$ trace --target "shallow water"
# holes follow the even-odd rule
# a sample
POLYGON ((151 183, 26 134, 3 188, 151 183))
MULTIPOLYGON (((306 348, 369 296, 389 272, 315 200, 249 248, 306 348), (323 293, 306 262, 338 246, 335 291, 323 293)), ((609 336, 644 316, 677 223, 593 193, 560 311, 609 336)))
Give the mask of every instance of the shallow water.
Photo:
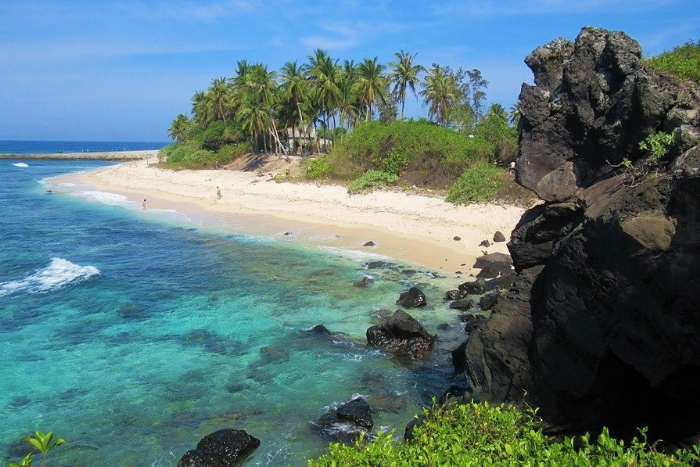
POLYGON ((244 429, 263 442, 244 465, 305 465, 306 458, 324 453, 327 444, 309 426, 330 406, 362 394, 374 409, 375 427, 395 427, 400 434, 413 415, 444 389, 451 372, 450 352, 463 336, 455 312, 442 303, 445 280, 392 261, 386 268, 366 269, 372 257, 360 252, 315 248, 278 240, 240 235, 210 220, 204 223, 171 211, 147 211, 123 197, 80 186, 55 186, 46 177, 98 167, 105 163, 78 161, 26 161, 30 167, 18 168, 9 160, 0 164, 0 342, 3 352, 0 380, 0 453, 7 453, 16 440, 36 430, 52 430, 69 442, 52 453, 56 465, 132 465, 175 466, 181 456, 207 434, 221 428, 244 429), (430 306, 411 313, 433 334, 440 323, 448 323, 432 356, 422 364, 406 366, 365 345, 365 330, 375 322, 380 309, 392 310, 400 292, 417 283, 427 294, 430 306), (318 324, 345 335, 327 339, 304 331, 318 324), (375 282, 368 288, 356 288, 351 285, 368 274, 375 282))

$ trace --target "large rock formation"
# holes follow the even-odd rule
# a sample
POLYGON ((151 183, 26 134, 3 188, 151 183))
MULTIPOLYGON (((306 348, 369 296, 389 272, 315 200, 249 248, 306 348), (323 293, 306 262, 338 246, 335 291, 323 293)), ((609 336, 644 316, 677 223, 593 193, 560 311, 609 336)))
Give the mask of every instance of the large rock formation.
POLYGON ((634 434, 637 426, 649 426, 651 439, 686 440, 700 432, 700 315, 700 145, 700 87, 647 70, 642 63, 639 44, 623 33, 584 27, 574 44, 561 38, 534 51, 525 61, 534 73, 535 86, 523 85, 519 105, 521 113, 520 144, 516 167, 516 181, 535 191, 544 203, 528 211, 512 233, 509 247, 518 276, 508 293, 497 301, 492 318, 471 334, 465 351, 467 376, 474 399, 521 402, 527 390, 528 403, 538 406, 553 430, 573 432, 609 426, 619 437, 634 434), (647 136, 660 132, 673 133, 674 141, 665 158, 652 162, 639 145, 647 136), (634 166, 619 165, 626 159, 634 166))

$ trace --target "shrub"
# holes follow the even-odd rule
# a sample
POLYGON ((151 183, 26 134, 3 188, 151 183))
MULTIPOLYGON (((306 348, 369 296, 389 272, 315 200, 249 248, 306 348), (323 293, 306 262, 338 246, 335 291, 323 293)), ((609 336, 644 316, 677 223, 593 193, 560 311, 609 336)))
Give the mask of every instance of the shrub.
POLYGON ((453 185, 449 189, 447 194, 446 201, 457 204, 468 204, 472 202, 485 202, 493 200, 503 184, 502 174, 504 174, 505 170, 496 166, 487 164, 479 164, 465 170, 453 185))
POLYGON ((349 186, 347 191, 351 194, 368 192, 395 182, 398 180, 398 176, 394 174, 386 172, 374 170, 370 170, 354 181, 349 186))
POLYGON ((249 142, 234 144, 227 144, 221 147, 218 152, 218 160, 219 164, 227 164, 235 160, 242 155, 252 152, 252 148, 249 142))
POLYGON ((425 412, 425 417, 422 423, 414 428, 412 441, 400 441, 392 439, 392 433, 378 432, 377 437, 370 442, 362 436, 354 446, 331 443, 329 453, 315 460, 308 460, 308 467, 413 466, 514 466, 521 465, 586 466, 676 465, 683 466, 696 465, 700 457, 700 446, 695 446, 693 450, 678 450, 670 455, 658 453, 646 441, 645 430, 640 430, 640 439, 634 438, 629 446, 611 437, 606 429, 594 440, 587 434, 576 440, 566 437, 561 441, 554 441, 541 432, 534 411, 525 413, 511 405, 490 406, 486 403, 473 403, 460 405, 451 403, 425 412))
POLYGON ((327 156, 321 156, 314 159, 304 159, 304 172, 306 177, 310 179, 316 179, 328 177, 332 171, 327 156))
POLYGON ((682 79, 688 79, 700 83, 700 40, 696 43, 689 41, 683 45, 675 47, 672 51, 668 51, 654 57, 649 58, 644 61, 647 66, 653 70, 670 73, 682 79))

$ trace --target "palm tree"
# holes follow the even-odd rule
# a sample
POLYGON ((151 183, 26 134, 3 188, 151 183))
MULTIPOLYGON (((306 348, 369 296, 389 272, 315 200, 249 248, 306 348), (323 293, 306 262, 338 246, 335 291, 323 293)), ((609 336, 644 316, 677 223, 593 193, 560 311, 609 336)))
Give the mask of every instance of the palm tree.
POLYGON ((227 82, 226 78, 221 77, 213 80, 212 84, 206 93, 209 94, 208 105, 209 106, 214 120, 221 120, 226 121, 231 109, 232 98, 231 91, 227 82))
POLYGON ((194 121, 201 125, 206 125, 211 120, 211 116, 209 114, 208 95, 203 91, 197 91, 191 99, 192 105, 192 113, 194 121))
POLYGON ((308 92, 307 76, 302 67, 298 66, 296 61, 294 62, 286 62, 280 73, 282 82, 281 87, 285 98, 294 105, 298 114, 298 122, 292 121, 292 138, 296 144, 296 128, 302 129, 304 125, 304 119, 301 104, 308 92))
POLYGON ((339 116, 339 123, 341 127, 349 128, 354 126, 359 116, 359 106, 356 91, 356 84, 354 80, 354 74, 344 72, 339 85, 339 96, 337 105, 339 116))
POLYGON ((423 85, 423 90, 419 93, 423 98, 424 105, 429 105, 429 111, 428 112, 431 119, 434 117, 438 123, 443 125, 447 123, 447 117, 449 110, 460 100, 460 93, 454 75, 448 72, 438 64, 433 64, 426 76, 423 85))
POLYGON ((171 139, 177 142, 183 141, 186 137, 190 127, 191 122, 187 116, 183 114, 179 114, 172 123, 168 131, 168 133, 171 139))
POLYGON ((495 103, 490 106, 487 111, 487 115, 496 119, 504 124, 508 124, 509 118, 509 114, 501 104, 495 103))
POLYGON ((407 90, 410 89, 414 96, 418 97, 416 91, 415 86, 419 81, 419 73, 424 71, 424 67, 413 63, 417 54, 412 55, 402 50, 394 54, 397 59, 396 63, 391 61, 388 65, 394 68, 389 74, 390 81, 393 85, 392 93, 401 103, 401 119, 404 120, 404 112, 407 90))
POLYGON ((514 103, 510 108, 509 119, 509 123, 513 126, 517 127, 519 123, 521 116, 521 112, 518 103, 514 103))
POLYGON ((387 80, 383 73, 385 66, 378 63, 377 57, 370 59, 365 59, 357 68, 358 73, 356 86, 361 107, 366 108, 365 115, 365 121, 369 121, 372 117, 372 104, 376 102, 386 103, 387 90, 387 80))
POLYGON ((321 49, 316 49, 313 55, 308 56, 309 62, 308 70, 312 87, 316 88, 318 95, 318 101, 322 107, 320 112, 326 114, 326 128, 332 115, 335 128, 335 116, 336 106, 340 90, 338 86, 341 71, 337 64, 337 60, 333 60, 326 52, 321 49))

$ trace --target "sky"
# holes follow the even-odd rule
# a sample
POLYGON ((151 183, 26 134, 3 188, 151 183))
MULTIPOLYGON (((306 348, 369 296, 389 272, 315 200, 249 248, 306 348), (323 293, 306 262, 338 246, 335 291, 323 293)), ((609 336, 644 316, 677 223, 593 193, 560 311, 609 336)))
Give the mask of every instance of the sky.
MULTIPOLYGON (((685 42, 700 40, 700 0, 374 0, 199 0, 0 0, 0 140, 48 140, 168 142, 168 127, 180 112, 190 116, 192 95, 207 88, 215 78, 234 76, 237 60, 266 64, 269 70, 278 71, 287 61, 303 64, 317 47, 340 61, 374 58, 387 65, 401 49, 416 55, 416 62, 428 68, 434 63, 467 70, 478 69, 487 81, 486 105, 497 103, 508 109, 517 102, 522 83, 532 84, 532 74, 522 60, 533 50, 560 37, 573 41, 585 25, 625 32, 640 43, 645 57, 657 55, 685 42)), ((427 110, 418 99, 412 98, 406 104, 407 117, 427 117, 427 110)))

